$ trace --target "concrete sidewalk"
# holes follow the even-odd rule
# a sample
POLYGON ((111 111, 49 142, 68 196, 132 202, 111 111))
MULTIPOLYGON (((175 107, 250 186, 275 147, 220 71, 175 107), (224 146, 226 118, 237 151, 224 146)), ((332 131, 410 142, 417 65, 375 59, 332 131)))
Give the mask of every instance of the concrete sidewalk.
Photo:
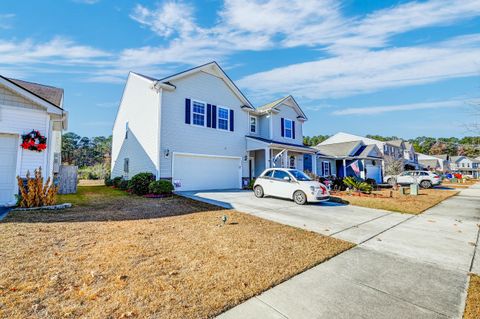
MULTIPOLYGON (((352 318, 461 318, 463 313, 469 270, 480 272, 480 251, 475 254, 480 218, 480 185, 477 184, 420 215, 405 219, 378 233, 374 237, 361 241, 358 246, 271 289, 222 314, 219 318, 352 318)), ((342 232, 356 232, 357 226, 340 232, 335 235, 341 237, 342 232)))

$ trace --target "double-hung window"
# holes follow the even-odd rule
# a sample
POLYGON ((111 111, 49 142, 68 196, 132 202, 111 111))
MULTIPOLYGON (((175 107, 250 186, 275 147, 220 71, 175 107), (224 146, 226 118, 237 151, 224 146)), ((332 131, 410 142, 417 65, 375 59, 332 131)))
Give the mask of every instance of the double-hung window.
POLYGON ((288 119, 285 119, 284 122, 284 137, 289 138, 293 138, 293 121, 288 119))
POLYGON ((250 133, 256 133, 257 129, 256 131, 257 123, 257 118, 253 116, 251 116, 250 119, 250 133))
POLYGON ((227 130, 229 129, 229 109, 221 107, 218 107, 218 129, 227 130))
POLYGON ((206 114, 205 116, 206 111, 206 107, 205 103, 197 101, 192 101, 192 124, 195 125, 201 126, 205 126, 205 120, 206 114))

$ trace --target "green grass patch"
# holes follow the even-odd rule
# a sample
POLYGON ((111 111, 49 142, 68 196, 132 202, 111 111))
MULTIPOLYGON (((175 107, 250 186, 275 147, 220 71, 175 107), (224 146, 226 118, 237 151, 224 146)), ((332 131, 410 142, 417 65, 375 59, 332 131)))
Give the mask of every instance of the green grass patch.
POLYGON ((93 201, 97 200, 101 198, 110 198, 128 196, 128 194, 124 191, 105 186, 77 186, 77 193, 75 194, 58 195, 57 203, 70 203, 81 206, 87 205, 93 201))

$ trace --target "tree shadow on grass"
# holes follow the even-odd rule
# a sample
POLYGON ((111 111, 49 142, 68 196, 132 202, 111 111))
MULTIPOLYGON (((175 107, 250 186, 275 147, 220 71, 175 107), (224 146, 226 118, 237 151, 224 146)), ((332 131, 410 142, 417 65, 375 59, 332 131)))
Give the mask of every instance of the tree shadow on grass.
POLYGON ((174 196, 166 198, 150 199, 132 195, 113 198, 97 198, 89 201, 87 204, 75 206, 69 209, 54 211, 11 211, 1 223, 44 223, 67 222, 96 222, 113 221, 142 220, 183 215, 187 214, 226 209, 221 207, 206 203, 178 196, 174 196))

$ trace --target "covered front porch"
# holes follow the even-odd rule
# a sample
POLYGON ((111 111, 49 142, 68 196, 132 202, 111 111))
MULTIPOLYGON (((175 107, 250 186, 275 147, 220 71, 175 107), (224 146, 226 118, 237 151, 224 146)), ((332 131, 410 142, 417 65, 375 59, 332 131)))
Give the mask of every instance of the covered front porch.
POLYGON ((254 137, 247 137, 247 153, 249 157, 248 163, 249 167, 249 175, 250 179, 258 177, 266 168, 272 168, 276 167, 297 169, 303 171, 304 169, 304 154, 315 154, 315 149, 301 145, 282 143, 266 139, 254 137))

